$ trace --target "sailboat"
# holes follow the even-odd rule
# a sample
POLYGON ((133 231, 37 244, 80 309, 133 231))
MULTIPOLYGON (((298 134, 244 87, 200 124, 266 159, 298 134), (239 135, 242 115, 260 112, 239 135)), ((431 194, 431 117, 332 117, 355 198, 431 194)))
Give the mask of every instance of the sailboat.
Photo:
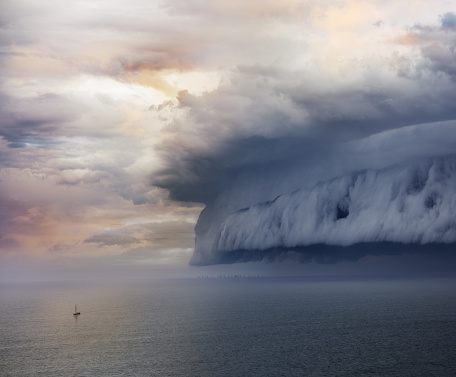
POLYGON ((75 310, 73 315, 76 316, 81 314, 81 313, 77 311, 77 305, 75 305, 75 310))

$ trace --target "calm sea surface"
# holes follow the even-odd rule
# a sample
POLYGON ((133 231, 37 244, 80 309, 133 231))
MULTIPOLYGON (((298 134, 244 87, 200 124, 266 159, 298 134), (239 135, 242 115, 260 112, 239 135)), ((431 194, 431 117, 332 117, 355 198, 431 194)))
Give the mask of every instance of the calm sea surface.
POLYGON ((456 376, 456 281, 447 279, 317 278, 255 278, 215 279, 159 280, 118 283, 62 283, 12 284, 0 286, 0 376, 285 376, 456 376), (77 318, 72 315, 76 302, 81 313, 77 318))

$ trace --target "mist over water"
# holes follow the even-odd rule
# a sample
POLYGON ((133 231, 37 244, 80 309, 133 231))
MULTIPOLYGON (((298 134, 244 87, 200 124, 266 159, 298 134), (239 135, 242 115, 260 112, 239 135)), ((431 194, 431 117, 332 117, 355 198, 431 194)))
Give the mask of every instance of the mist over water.
POLYGON ((148 280, 123 283, 65 283, 13 284, 0 286, 0 375, 11 376, 237 376, 432 376, 453 376, 456 365, 454 358, 456 347, 456 285, 454 279, 420 278, 313 277, 309 278, 269 278, 148 280), (79 318, 72 315, 75 303, 81 312, 79 318))

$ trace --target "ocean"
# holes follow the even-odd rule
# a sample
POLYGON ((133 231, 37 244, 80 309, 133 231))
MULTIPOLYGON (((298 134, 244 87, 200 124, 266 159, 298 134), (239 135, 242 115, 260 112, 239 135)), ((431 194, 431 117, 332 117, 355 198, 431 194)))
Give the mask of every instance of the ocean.
POLYGON ((144 280, 121 282, 10 283, 0 285, 0 376, 212 376, 427 376, 456 376, 456 279, 414 277, 289 277, 279 278, 243 277, 225 278, 144 280), (82 315, 73 316, 75 303, 82 315))

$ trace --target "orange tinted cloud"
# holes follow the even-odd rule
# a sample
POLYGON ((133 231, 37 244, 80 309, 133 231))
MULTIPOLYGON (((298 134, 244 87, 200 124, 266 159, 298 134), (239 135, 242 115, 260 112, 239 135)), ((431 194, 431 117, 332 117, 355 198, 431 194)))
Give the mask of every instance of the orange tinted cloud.
POLYGON ((392 40, 396 43, 404 45, 409 45, 411 46, 418 45, 422 40, 419 35, 410 32, 396 37, 392 40))

